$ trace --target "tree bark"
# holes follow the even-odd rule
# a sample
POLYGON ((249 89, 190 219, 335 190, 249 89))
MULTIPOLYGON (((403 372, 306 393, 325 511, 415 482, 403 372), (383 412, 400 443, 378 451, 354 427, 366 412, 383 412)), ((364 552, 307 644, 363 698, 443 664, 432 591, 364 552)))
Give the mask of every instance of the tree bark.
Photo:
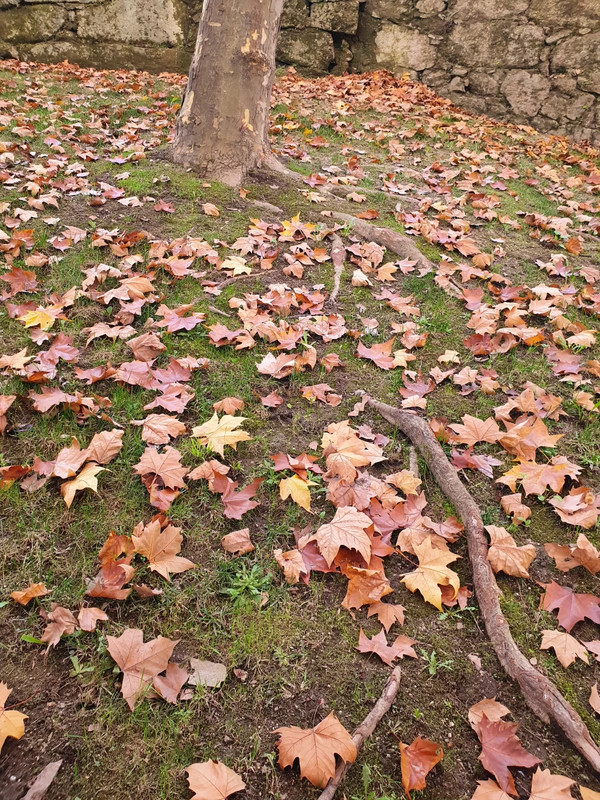
POLYGON ((272 159, 268 142, 270 99, 275 70, 275 51, 283 0, 205 0, 184 100, 176 124, 175 137, 171 152, 174 161, 197 171, 200 175, 232 185, 239 185, 248 171, 272 159))

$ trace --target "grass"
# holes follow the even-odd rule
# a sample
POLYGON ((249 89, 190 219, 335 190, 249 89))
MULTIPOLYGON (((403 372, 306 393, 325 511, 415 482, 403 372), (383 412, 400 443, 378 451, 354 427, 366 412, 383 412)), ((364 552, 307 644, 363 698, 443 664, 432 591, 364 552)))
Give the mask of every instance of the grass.
MULTIPOLYGON (((67 635, 43 661, 38 640, 44 626, 38 612, 54 601, 76 612, 85 601, 86 582, 97 572, 97 553, 110 531, 125 535, 156 512, 133 466, 145 450, 140 428, 129 423, 143 418, 156 392, 106 381, 84 387, 68 363, 60 362, 50 385, 111 399, 106 417, 79 418, 66 407, 43 415, 34 412, 25 395, 41 388, 13 376, 2 377, 1 393, 18 395, 2 445, 2 466, 51 459, 76 436, 84 448, 96 432, 122 425, 124 449, 99 477, 98 493, 81 492, 67 510, 54 479, 30 495, 15 484, 1 491, 1 565, 5 594, 43 579, 53 594, 22 608, 0 597, 0 680, 8 682, 29 718, 24 739, 5 745, 7 772, 23 782, 37 770, 41 743, 65 763, 53 787, 56 797, 126 799, 135 793, 161 800, 186 795, 185 766, 216 757, 245 776, 248 797, 301 798, 318 796, 293 770, 279 770, 272 731, 282 725, 313 726, 332 709, 350 730, 368 713, 387 677, 388 667, 356 650, 360 627, 370 636, 380 628, 362 609, 349 615, 340 605, 346 590, 339 576, 312 573, 309 584, 286 585, 272 550, 294 548, 294 530, 315 529, 334 514, 321 477, 315 474, 311 513, 282 498, 270 455, 316 453, 325 427, 348 417, 360 389, 395 404, 405 383, 401 369, 385 371, 356 356, 356 338, 369 346, 392 338, 392 326, 407 320, 374 296, 387 286, 418 305, 417 329, 429 337, 409 368, 426 376, 446 349, 458 351, 462 367, 497 370, 501 390, 460 395, 450 377, 427 396, 427 414, 458 422, 465 413, 485 418, 530 381, 561 397, 570 417, 548 427, 566 434, 556 450, 583 465, 586 485, 599 489, 597 447, 600 419, 573 403, 573 387, 555 378, 541 347, 520 348, 479 360, 464 345, 470 313, 428 275, 397 273, 395 283, 353 288, 351 258, 346 264, 338 306, 323 312, 343 315, 351 334, 328 342, 308 335, 318 354, 337 353, 345 367, 328 374, 321 365, 280 382, 257 373, 256 365, 277 343, 258 338, 250 351, 211 345, 206 327, 219 323, 234 331, 241 323, 235 311, 274 284, 332 289, 331 263, 315 264, 299 280, 282 272, 290 244, 265 242, 280 250, 273 269, 229 285, 216 297, 203 292, 202 279, 222 279, 207 260, 197 259, 191 268, 202 274, 175 280, 159 265, 149 266, 150 242, 94 248, 91 233, 147 231, 150 241, 168 241, 189 235, 212 244, 222 257, 236 252, 228 249, 263 212, 255 200, 281 207, 280 221, 295 215, 324 229, 334 223, 321 213, 332 205, 310 202, 307 185, 262 175, 248 177, 245 196, 212 180, 210 185, 162 158, 179 96, 177 82, 145 76, 130 87, 109 74, 64 80, 60 67, 36 72, 41 101, 38 108, 20 108, 30 74, 0 70, 0 91, 18 110, 1 137, 18 146, 14 126, 26 118, 36 130, 25 146, 36 153, 17 167, 26 171, 46 161, 48 130, 57 132, 66 157, 58 178, 81 174, 83 194, 59 191, 59 211, 48 206, 26 225, 33 230, 34 249, 52 258, 36 271, 41 291, 10 300, 46 304, 45 296, 80 286, 85 269, 103 263, 125 269, 129 257, 140 257, 136 271, 154 270, 157 298, 130 321, 142 333, 162 301, 172 308, 188 303, 207 318, 193 331, 162 335, 166 348, 154 366, 165 367, 170 357, 209 358, 208 368, 192 372, 193 399, 180 417, 189 429, 210 419, 213 403, 229 395, 243 399, 249 441, 225 452, 231 478, 243 486, 255 477, 265 478, 256 495, 261 504, 238 521, 225 518, 220 500, 203 481, 190 481, 167 513, 184 534, 183 554, 198 566, 166 582, 136 559, 136 580, 163 592, 147 601, 133 593, 125 602, 101 601, 111 619, 96 632, 67 635), (220 689, 195 688, 191 699, 175 706, 146 699, 129 714, 120 693, 121 677, 107 650, 107 637, 139 626, 147 640, 160 635, 179 640, 174 658, 186 666, 192 658, 224 662, 229 676, 220 689), (257 549, 239 558, 229 557, 220 546, 222 535, 247 526, 257 549), (344 398, 336 408, 303 400, 302 386, 328 382, 344 398), (110 198, 102 207, 87 204, 102 182, 117 186, 143 203, 129 208, 110 198), (85 240, 62 253, 52 247, 50 237, 72 224, 89 233, 85 240), (275 412, 264 408, 259 400, 276 388, 285 401, 275 412), (175 206, 173 215, 153 211, 158 197, 175 206), (378 319, 378 335, 365 334, 363 319, 378 319), (205 201, 218 205, 219 218, 202 213, 205 201), (91 159, 81 154, 81 134, 98 138, 85 144, 91 159), (42 219, 61 217, 52 227, 42 219)), ((483 251, 491 253, 499 236, 508 257, 497 257, 493 270, 531 286, 552 280, 535 262, 548 260, 548 245, 532 238, 518 211, 559 217, 559 199, 544 176, 534 188, 523 181, 548 160, 570 177, 584 170, 505 139, 510 127, 486 131, 515 150, 506 157, 521 175, 500 192, 501 212, 522 222, 519 232, 493 221, 480 226, 462 188, 436 191, 430 182, 439 166, 470 172, 470 152, 485 166, 497 165, 496 152, 485 137, 465 141, 462 121, 446 111, 415 105, 410 115, 348 104, 348 115, 332 114, 317 84, 302 98, 291 83, 274 108, 276 122, 293 123, 273 140, 275 149, 294 143, 301 158, 289 162, 293 170, 307 176, 333 164, 342 170, 356 153, 364 172, 356 189, 381 187, 381 175, 397 171, 397 181, 413 184, 410 209, 426 197, 429 222, 468 221, 483 251), (390 153, 390 141, 405 143, 405 154, 390 153), (313 136, 324 137, 329 148, 312 147, 313 136)), ((483 697, 495 695, 510 707, 525 746, 545 755, 544 767, 599 788, 580 758, 532 715, 499 666, 483 628, 475 597, 467 610, 449 609, 442 614, 408 592, 400 581, 413 565, 399 554, 385 560, 394 600, 407 607, 405 629, 422 658, 404 661, 402 692, 347 776, 343 791, 353 800, 394 800, 403 796, 397 745, 421 735, 443 745, 445 760, 428 778, 422 800, 466 800, 486 774, 477 763, 478 743, 467 722, 468 707, 483 697), (468 656, 481 658, 481 673, 468 656)), ((469 472, 467 484, 481 506, 486 524, 506 525, 519 544, 535 542, 539 551, 530 582, 500 576, 503 608, 519 646, 551 676, 599 736, 586 704, 597 666, 562 669, 551 654, 539 652, 540 630, 555 627, 555 616, 538 610, 539 583, 554 579, 595 592, 592 576, 558 575, 541 551, 545 541, 568 543, 579 533, 563 526, 549 506, 529 497, 534 512, 527 526, 512 526, 499 507, 501 489, 478 472, 469 472)), ((132 360, 127 343, 100 338, 85 349, 85 327, 112 319, 119 303, 104 307, 92 297, 79 297, 52 330, 72 336, 84 367, 132 360)), ((376 477, 408 467, 408 450, 398 432, 368 412, 351 422, 387 436, 387 463, 372 469, 376 477)), ((350 214, 368 207, 380 213, 376 223, 403 233, 405 227, 395 204, 406 199, 371 191, 362 206, 341 200, 335 206, 350 214)), ((0 305, 2 353, 38 352, 21 323, 11 317, 0 305)), ((438 522, 454 513, 421 460, 420 473, 428 502, 426 513, 438 522)), ((189 469, 214 455, 187 434, 174 442, 189 469)), ((454 544, 462 584, 472 582, 464 539, 454 544)), ((413 236, 420 250, 436 266, 449 251, 413 236)), ((7 186, 0 200, 21 208, 25 190, 7 186)), ((582 310, 569 307, 564 315, 593 327, 582 310)), ((493 446, 478 445, 477 451, 501 456, 508 470, 510 459, 493 446)), ((23 249, 11 264, 25 270, 31 252, 23 249)), ((272 318, 297 323, 298 308, 272 318)), ((43 191, 53 188, 36 167, 43 191)), ((338 231, 351 245, 351 226, 338 231)), ((597 358, 597 349, 589 348, 583 358, 597 358)), ((575 268, 586 263, 586 257, 573 257, 575 268)), ((475 181, 474 192, 493 191, 475 181)), ((579 639, 596 637, 586 626, 579 639)))

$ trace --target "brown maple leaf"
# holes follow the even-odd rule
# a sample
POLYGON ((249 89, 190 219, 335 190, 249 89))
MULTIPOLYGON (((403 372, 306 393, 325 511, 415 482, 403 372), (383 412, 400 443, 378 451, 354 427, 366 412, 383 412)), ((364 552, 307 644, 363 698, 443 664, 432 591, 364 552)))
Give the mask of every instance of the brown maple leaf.
POLYGON ((181 573, 196 566, 192 561, 177 555, 180 551, 183 538, 181 534, 181 529, 172 525, 168 525, 162 529, 159 519, 155 519, 145 526, 141 522, 135 527, 132 536, 132 541, 136 552, 148 559, 150 569, 157 572, 169 581, 171 573, 181 573))
POLYGON ((484 528, 490 537, 490 545, 487 557, 493 569, 497 573, 501 571, 508 575, 525 578, 529 577, 528 569, 536 554, 535 546, 531 544, 518 547, 514 539, 504 527, 489 525, 484 528))
POLYGON ((316 541, 320 551, 330 567, 342 546, 358 552, 368 565, 371 557, 371 540, 368 534, 369 530, 373 531, 373 524, 371 519, 351 506, 337 508, 336 513, 331 522, 320 526, 312 538, 316 541))
POLYGON ((515 733, 519 724, 502 721, 490 721, 484 713, 480 721, 478 733, 482 749, 479 759, 486 770, 493 774, 501 788, 510 795, 517 796, 514 780, 509 770, 510 766, 533 767, 540 763, 540 759, 527 752, 520 743, 515 733))
POLYGON ((444 754, 441 746, 418 735, 410 745, 399 743, 401 758, 401 767, 402 783, 408 797, 410 798, 410 792, 415 790, 419 791, 426 788, 426 777, 429 773, 442 759, 444 754))
POLYGON ((292 765, 297 758, 300 766, 300 776, 310 781, 316 787, 323 788, 335 773, 335 756, 338 755, 343 761, 351 763, 356 759, 357 748, 348 731, 344 727, 332 712, 314 728, 304 729, 295 726, 278 728, 274 731, 279 737, 277 744, 279 755, 279 765, 282 769, 292 765))
POLYGON ((223 763, 214 760, 200 763, 195 763, 186 768, 189 787, 194 794, 191 800, 223 800, 232 794, 242 791, 247 787, 244 781, 232 770, 223 763))
POLYGON ((123 673, 121 692, 132 712, 137 702, 150 687, 153 680, 156 676, 167 669, 168 663, 173 651, 179 640, 173 641, 161 636, 144 643, 142 630, 127 628, 120 637, 107 636, 107 646, 109 653, 123 673))
POLYGON ((5 683, 0 682, 0 751, 1 751, 7 738, 21 739, 25 731, 24 721, 29 717, 19 711, 6 708, 6 702, 12 691, 5 683))
POLYGON ((585 647, 581 644, 572 636, 564 631, 550 630, 545 630, 541 632, 543 636, 540 649, 545 650, 552 648, 555 652, 557 658, 564 668, 568 667, 578 658, 589 665, 588 655, 585 647))
POLYGON ((600 625, 600 598, 588 593, 576 593, 568 587, 563 587, 553 581, 548 584, 539 584, 546 590, 541 599, 540 607, 547 611, 558 610, 558 623, 569 632, 579 622, 587 618, 600 625))
POLYGON ((44 596, 51 592, 47 589, 44 583, 37 583, 35 584, 30 584, 26 589, 12 592, 10 596, 14 601, 21 605, 25 606, 34 598, 44 596))
POLYGON ((181 454, 178 450, 170 446, 166 446, 163 453, 160 453, 156 447, 147 447, 141 457, 139 462, 133 467, 134 471, 143 476, 149 475, 158 477, 167 488, 174 489, 185 487, 185 483, 183 479, 189 470, 180 464, 181 454))
POLYGON ((394 661, 398 658, 402 658, 406 655, 417 659, 417 655, 412 646, 416 641, 400 634, 391 645, 388 645, 385 632, 383 629, 377 634, 373 636, 369 639, 360 628, 359 640, 357 650, 362 653, 375 653, 387 665, 392 666, 394 661))

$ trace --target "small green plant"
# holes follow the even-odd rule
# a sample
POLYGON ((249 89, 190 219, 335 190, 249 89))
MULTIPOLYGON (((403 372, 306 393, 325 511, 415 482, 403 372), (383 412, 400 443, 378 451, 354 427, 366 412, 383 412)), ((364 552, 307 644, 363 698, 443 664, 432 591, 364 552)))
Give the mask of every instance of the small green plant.
POLYGON ((395 797, 387 795, 382 796, 378 796, 373 789, 373 784, 371 768, 365 764, 362 769, 362 776, 363 792, 360 794, 356 794, 352 796, 351 800, 395 800, 395 797))
POLYGON ((85 666, 81 664, 77 656, 71 654, 70 659, 73 669, 69 673, 69 677, 80 677, 86 673, 94 672, 94 667, 90 665, 85 666))
POLYGON ((419 708, 415 708, 413 711, 413 715, 414 719, 418 721, 424 718, 425 716, 424 712, 422 712, 419 708))
POLYGON ((464 611, 473 612, 477 610, 477 607, 473 606, 466 606, 463 610, 459 607, 455 608, 450 608, 443 612, 439 616, 439 621, 454 620, 460 620, 464 611))
POLYGON ((249 600, 255 602, 261 602, 264 592, 266 592, 272 581, 272 577, 271 573, 264 574, 260 566, 256 564, 249 569, 244 563, 236 564, 235 571, 228 576, 228 581, 229 585, 220 590, 222 594, 228 595, 236 605, 240 605, 249 600))
POLYGON ((453 660, 439 660, 438 656, 435 650, 430 653, 421 648, 421 657, 430 676, 434 676, 441 670, 452 671, 453 660))

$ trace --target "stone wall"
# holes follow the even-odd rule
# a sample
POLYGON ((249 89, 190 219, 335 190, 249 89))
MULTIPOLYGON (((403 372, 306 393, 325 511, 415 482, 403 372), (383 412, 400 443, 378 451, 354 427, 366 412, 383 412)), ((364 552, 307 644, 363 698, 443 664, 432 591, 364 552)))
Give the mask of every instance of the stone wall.
MULTIPOLYGON (((286 0, 278 49, 279 61, 310 73, 360 71, 384 68, 398 74, 408 72, 466 109, 499 119, 531 124, 541 130, 564 133, 600 144, 600 0, 286 0)), ((158 71, 187 71, 201 11, 201 0, 0 0, 0 55, 52 62, 68 59, 84 66, 107 68, 135 67, 158 71)))

